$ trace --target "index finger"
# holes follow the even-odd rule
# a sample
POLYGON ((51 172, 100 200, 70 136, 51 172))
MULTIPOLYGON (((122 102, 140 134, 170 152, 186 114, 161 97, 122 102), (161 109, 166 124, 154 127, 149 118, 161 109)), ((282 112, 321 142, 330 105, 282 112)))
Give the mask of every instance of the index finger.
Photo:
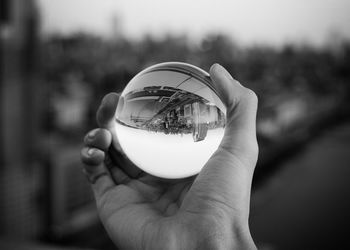
POLYGON ((117 93, 110 93, 106 95, 105 95, 97 112, 96 117, 97 122, 99 126, 99 127, 109 129, 113 126, 113 123, 117 107, 118 106, 119 96, 117 93))
POLYGON ((116 123, 115 119, 115 115, 118 109, 122 108, 123 102, 120 105, 119 101, 121 97, 116 93, 109 93, 104 97, 98 110, 96 116, 98 125, 102 128, 108 129, 112 135, 112 146, 108 152, 111 158, 115 164, 125 172, 128 176, 135 178, 139 176, 143 172, 131 162, 124 153, 117 137, 115 129, 116 129, 115 123, 116 123))

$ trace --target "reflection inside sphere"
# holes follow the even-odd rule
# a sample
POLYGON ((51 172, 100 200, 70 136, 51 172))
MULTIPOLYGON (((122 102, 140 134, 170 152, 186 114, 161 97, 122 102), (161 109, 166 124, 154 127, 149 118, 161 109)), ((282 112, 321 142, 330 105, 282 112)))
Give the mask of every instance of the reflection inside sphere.
POLYGON ((143 70, 131 80, 120 96, 116 114, 115 132, 121 147, 130 160, 140 168, 153 175, 166 178, 181 178, 193 175, 198 173, 218 147, 224 134, 226 109, 212 87, 209 76, 206 72, 189 64, 179 63, 162 63, 143 70))

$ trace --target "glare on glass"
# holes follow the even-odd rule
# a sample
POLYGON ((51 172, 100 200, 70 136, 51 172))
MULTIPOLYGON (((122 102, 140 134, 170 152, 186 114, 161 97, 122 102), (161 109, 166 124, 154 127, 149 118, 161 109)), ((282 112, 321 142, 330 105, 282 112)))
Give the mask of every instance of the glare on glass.
POLYGON ((116 112, 115 123, 115 132, 122 150, 135 165, 146 172, 155 176, 166 178, 184 178, 198 173, 218 147, 223 137, 226 118, 226 109, 213 87, 208 73, 199 68, 189 64, 174 62, 168 62, 155 65, 143 70, 132 79, 121 94, 116 112))

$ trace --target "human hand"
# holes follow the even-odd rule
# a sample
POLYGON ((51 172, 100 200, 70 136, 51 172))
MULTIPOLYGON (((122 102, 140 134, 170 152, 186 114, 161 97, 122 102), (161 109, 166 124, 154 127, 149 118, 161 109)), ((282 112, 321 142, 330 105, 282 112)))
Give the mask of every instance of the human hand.
POLYGON ((256 137, 256 125, 257 97, 252 91, 244 87, 237 81, 220 65, 214 64, 209 71, 213 85, 227 109, 227 117, 224 137, 219 147, 209 160, 198 175, 184 179, 168 180, 152 176, 142 171, 130 162, 119 147, 111 147, 112 140, 117 140, 112 131, 113 121, 119 95, 111 94, 106 95, 97 113, 97 120, 100 127, 91 131, 85 138, 82 153, 82 160, 85 164, 85 171, 92 185, 100 217, 109 235, 116 245, 122 249, 256 249, 250 234, 248 223, 250 196, 252 178, 258 155, 258 147, 256 137))

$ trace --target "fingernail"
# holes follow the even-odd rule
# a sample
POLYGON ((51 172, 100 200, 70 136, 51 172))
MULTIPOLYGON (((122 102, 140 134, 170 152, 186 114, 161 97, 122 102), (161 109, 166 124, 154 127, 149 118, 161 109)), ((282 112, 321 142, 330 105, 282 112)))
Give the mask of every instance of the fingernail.
POLYGON ((89 148, 91 149, 88 149, 87 153, 90 157, 91 156, 96 152, 96 149, 94 148, 89 148))
POLYGON ((97 129, 95 129, 91 131, 88 133, 88 138, 92 139, 96 134, 97 133, 97 129))
POLYGON ((223 67, 219 64, 217 63, 215 63, 211 66, 210 70, 214 70, 220 68, 218 67, 223 67))
POLYGON ((219 73, 226 75, 224 76, 231 77, 227 70, 221 65, 218 63, 214 63, 212 67, 214 71, 217 71, 215 72, 219 73))

